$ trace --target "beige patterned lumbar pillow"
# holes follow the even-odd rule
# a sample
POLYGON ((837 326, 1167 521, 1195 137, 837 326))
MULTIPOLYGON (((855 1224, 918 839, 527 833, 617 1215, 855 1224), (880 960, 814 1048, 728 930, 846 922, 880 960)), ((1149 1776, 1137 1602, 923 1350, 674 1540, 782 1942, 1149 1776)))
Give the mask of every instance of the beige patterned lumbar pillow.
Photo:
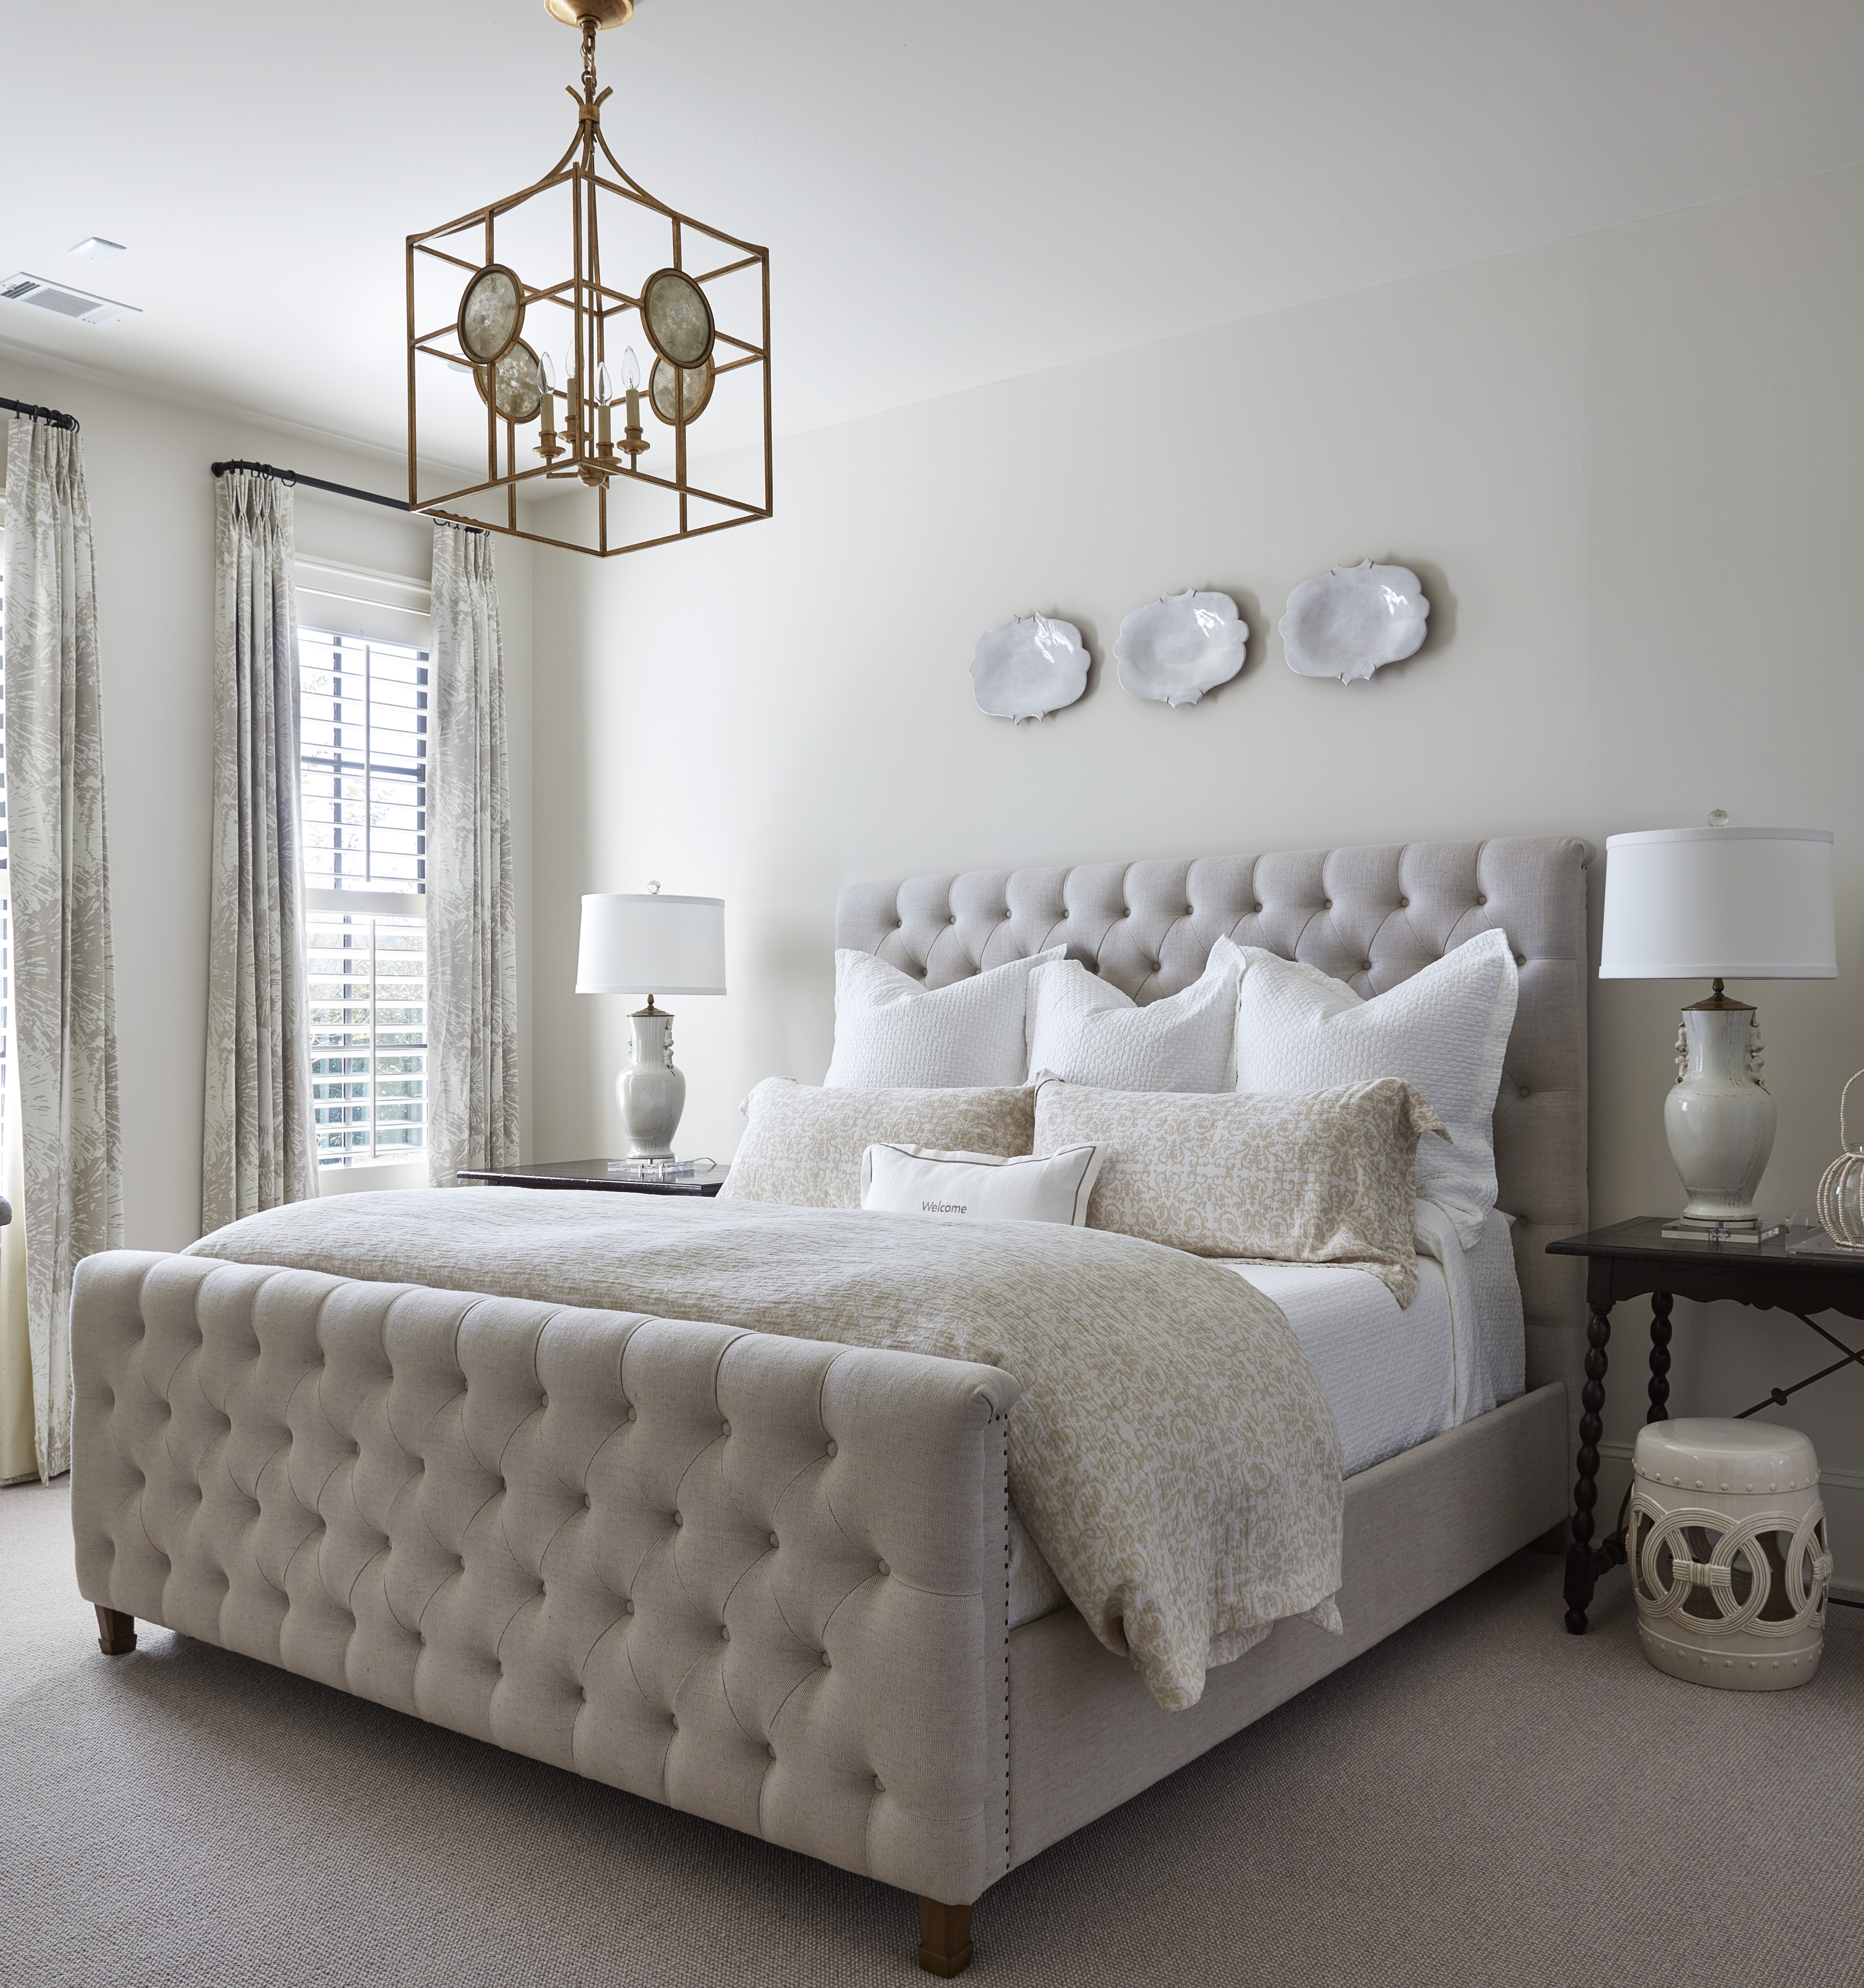
POLYGON ((1413 1224, 1416 1148, 1422 1133, 1449 1134, 1421 1092, 1402 1079, 1385 1078, 1297 1094, 1125 1093, 1071 1086, 1044 1073, 1037 1077, 1036 1139, 1045 1150, 1091 1141, 1108 1148, 1088 1210, 1088 1226, 1123 1232, 1202 1256, 1362 1266, 1379 1278, 1406 1307, 1417 1285, 1413 1224))
POLYGON ((773 1077, 756 1086, 744 1104, 748 1125, 720 1196, 814 1208, 857 1209, 861 1206, 863 1154, 874 1142, 894 1142, 1004 1157, 1025 1155, 1033 1151, 1034 1097, 1026 1087, 909 1089, 820 1088, 773 1077))

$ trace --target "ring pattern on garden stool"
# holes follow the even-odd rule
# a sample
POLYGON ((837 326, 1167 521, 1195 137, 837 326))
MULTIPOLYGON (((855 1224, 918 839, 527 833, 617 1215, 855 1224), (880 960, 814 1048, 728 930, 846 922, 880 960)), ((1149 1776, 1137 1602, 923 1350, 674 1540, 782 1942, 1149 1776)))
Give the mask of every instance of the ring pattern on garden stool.
POLYGON ((1636 1594, 1639 1638, 1649 1661, 1671 1675, 1717 1688, 1747 1690, 1785 1689, 1809 1682, 1819 1664, 1832 1561, 1814 1446, 1803 1433, 1761 1422, 1719 1418, 1687 1418, 1646 1425, 1637 1437, 1626 1546, 1636 1594))

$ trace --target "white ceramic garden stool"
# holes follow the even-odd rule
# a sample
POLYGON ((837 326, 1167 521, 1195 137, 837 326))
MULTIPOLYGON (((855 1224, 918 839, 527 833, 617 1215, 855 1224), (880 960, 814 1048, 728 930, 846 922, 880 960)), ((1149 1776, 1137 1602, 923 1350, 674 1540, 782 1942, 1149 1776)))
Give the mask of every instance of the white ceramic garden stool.
POLYGON ((1637 1437, 1626 1543, 1643 1651, 1653 1665, 1673 1676, 1722 1689, 1772 1691, 1809 1682, 1819 1664, 1831 1560, 1814 1446, 1804 1434, 1758 1421, 1688 1418, 1646 1425, 1637 1437))

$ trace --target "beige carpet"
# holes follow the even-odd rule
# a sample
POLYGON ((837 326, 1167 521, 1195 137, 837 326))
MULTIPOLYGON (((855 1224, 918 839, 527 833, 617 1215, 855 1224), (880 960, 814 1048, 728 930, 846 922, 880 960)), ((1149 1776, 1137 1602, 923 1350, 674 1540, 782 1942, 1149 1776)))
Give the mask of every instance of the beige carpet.
MULTIPOLYGON (((1557 1562, 1523 1555, 1261 1723, 1000 1884, 977 1909, 977 1984, 1226 1983, 1650 1988, 1864 1983, 1864 1616, 1837 1610, 1820 1676, 1799 1692, 1744 1698, 1669 1681, 1638 1655, 1622 1572, 1608 1581, 1592 1636, 1575 1640, 1561 1629, 1557 1562)), ((380 1983, 431 1988, 557 1988, 662 1983, 776 1988, 920 1980, 908 1897, 184 1639, 147 1628, 134 1656, 104 1659, 73 1582, 65 1491, 0 1490, 0 1981, 8 1988, 247 1988, 380 1983)))

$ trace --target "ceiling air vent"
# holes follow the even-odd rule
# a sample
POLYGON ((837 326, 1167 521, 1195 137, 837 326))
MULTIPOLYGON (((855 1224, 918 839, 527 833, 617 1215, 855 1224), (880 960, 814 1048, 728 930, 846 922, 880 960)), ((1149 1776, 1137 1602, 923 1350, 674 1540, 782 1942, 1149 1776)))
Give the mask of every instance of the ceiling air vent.
POLYGON ((138 308, 107 299, 22 272, 0 282, 0 299, 25 303, 76 322, 95 326, 113 323, 140 313, 138 308))

